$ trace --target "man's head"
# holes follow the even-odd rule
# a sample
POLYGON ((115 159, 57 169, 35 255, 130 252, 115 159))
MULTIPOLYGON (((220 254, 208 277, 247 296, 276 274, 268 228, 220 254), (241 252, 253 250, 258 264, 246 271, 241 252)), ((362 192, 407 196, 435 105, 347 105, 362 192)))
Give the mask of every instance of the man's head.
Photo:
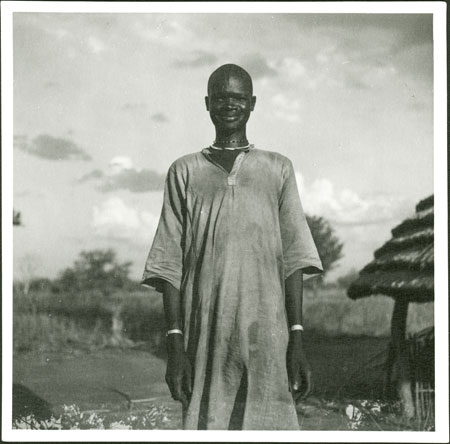
POLYGON ((245 127, 251 112, 254 109, 256 98, 253 94, 253 89, 252 80, 249 74, 242 68, 233 64, 226 64, 215 70, 211 75, 208 81, 208 95, 205 99, 206 107, 216 128, 216 131, 225 135, 230 134, 237 134, 243 132, 245 137, 245 127))

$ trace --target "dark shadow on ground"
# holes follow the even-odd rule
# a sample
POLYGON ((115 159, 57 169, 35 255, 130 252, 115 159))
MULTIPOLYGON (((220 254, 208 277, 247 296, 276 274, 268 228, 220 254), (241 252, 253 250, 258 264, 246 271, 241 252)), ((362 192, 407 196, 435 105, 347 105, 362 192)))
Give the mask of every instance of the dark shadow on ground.
POLYGON ((13 407, 12 414, 14 419, 25 416, 34 415, 37 419, 42 420, 49 419, 52 414, 52 409, 50 403, 37 395, 24 385, 15 383, 13 386, 13 407))

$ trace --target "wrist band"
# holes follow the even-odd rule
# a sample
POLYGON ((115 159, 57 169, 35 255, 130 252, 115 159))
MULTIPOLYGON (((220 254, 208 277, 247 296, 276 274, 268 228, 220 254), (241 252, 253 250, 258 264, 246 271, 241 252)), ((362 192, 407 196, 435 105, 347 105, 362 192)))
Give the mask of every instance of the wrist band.
POLYGON ((171 334, 179 334, 183 335, 183 334, 182 330, 178 329, 171 329, 167 331, 166 336, 169 336, 171 334))
POLYGON ((289 329, 290 332, 299 330, 300 331, 304 331, 304 329, 302 325, 298 324, 293 324, 295 325, 292 325, 289 329))

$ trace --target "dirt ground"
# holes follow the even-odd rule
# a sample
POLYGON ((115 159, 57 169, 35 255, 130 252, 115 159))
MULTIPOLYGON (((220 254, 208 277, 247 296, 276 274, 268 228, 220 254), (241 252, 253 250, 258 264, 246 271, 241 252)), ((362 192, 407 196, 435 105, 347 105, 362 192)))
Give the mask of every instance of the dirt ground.
MULTIPOLYGON (((165 368, 164 357, 153 354, 144 346, 123 350, 109 349, 88 353, 84 352, 50 353, 33 353, 19 354, 14 358, 13 369, 15 409, 20 409, 24 404, 45 401, 50 408, 57 409, 63 405, 76 404, 83 410, 107 409, 113 407, 119 410, 142 408, 147 404, 164 405, 171 409, 171 429, 181 429, 181 411, 178 403, 172 401, 164 380, 165 368)), ((303 430, 339 430, 345 427, 343 408, 351 399, 376 399, 380 397, 383 377, 382 366, 388 341, 382 338, 354 337, 332 338, 311 336, 305 338, 306 352, 313 370, 314 384, 313 393, 307 401, 298 406, 299 422, 303 430)))

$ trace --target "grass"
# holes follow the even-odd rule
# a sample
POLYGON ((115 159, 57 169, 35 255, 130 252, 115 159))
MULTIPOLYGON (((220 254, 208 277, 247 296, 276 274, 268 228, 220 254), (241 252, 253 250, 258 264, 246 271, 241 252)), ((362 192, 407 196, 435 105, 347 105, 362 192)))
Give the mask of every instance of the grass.
MULTIPOLYGON (((384 296, 374 296, 354 301, 348 298, 344 288, 338 287, 324 287, 318 289, 317 294, 310 290, 305 290, 303 308, 305 328, 328 336, 362 336, 385 337, 390 336, 390 325, 394 302, 392 298, 384 296)), ((411 303, 409 307, 407 326, 408 331, 415 332, 434 324, 434 305, 432 302, 423 304, 411 303)))
POLYGON ((65 350, 70 351, 71 349, 82 350, 90 350, 102 348, 108 345, 110 335, 99 322, 91 328, 87 328, 79 325, 75 320, 64 317, 54 317, 42 314, 20 314, 13 317, 13 346, 14 352, 39 351, 41 352, 65 350))
MULTIPOLYGON (((97 291, 78 293, 53 293, 49 291, 14 292, 13 340, 15 355, 15 380, 43 393, 44 398, 54 392, 69 403, 75 397, 95 408, 104 383, 129 394, 135 390, 134 397, 152 397, 167 392, 164 380, 165 365, 157 356, 149 354, 147 350, 160 350, 164 342, 165 326, 161 294, 147 289, 143 291, 125 291, 107 295, 97 291), (113 342, 112 319, 114 311, 120 312, 123 337, 132 341, 113 342), (118 353, 108 347, 135 345, 142 341, 145 348, 138 347, 118 353), (88 387, 83 391, 87 378, 95 385, 95 390, 88 387), (30 359, 31 354, 45 357, 45 362, 39 365, 39 358, 30 359), (97 353, 72 353, 93 350, 97 353)), ((305 351, 312 367, 315 386, 312 397, 320 400, 319 405, 305 404, 299 417, 303 430, 429 430, 430 425, 404 424, 399 417, 395 404, 385 404, 379 413, 374 400, 379 399, 383 373, 382 363, 386 356, 393 302, 391 298, 381 296, 352 301, 346 295, 344 287, 319 287, 316 292, 306 288, 304 297, 305 351), (346 410, 350 404, 359 409, 360 416, 349 418, 346 410)), ((411 304, 408 316, 408 331, 417 331, 434 323, 434 305, 430 304, 411 304)), ((118 427, 130 427, 130 412, 114 412, 101 419, 104 427, 109 428, 113 422, 118 427)), ((163 427, 179 428, 180 417, 163 427)), ((146 428, 135 421, 131 428, 146 428)), ((102 396, 109 400, 112 394, 105 392, 102 396)), ((97 427, 100 420, 96 417, 92 427, 97 427)), ((28 427, 26 423, 16 426, 28 427)))
MULTIPOLYGON (((118 311, 122 325, 123 341, 116 341, 116 345, 123 346, 126 339, 136 342, 145 341, 155 348, 161 347, 163 343, 165 327, 162 299, 160 294, 147 289, 143 291, 126 291, 105 295, 98 291, 92 291, 81 293, 53 293, 49 291, 31 292, 27 294, 18 291, 14 292, 14 350, 18 352, 36 349, 49 350, 61 350, 68 348, 93 349, 114 344, 111 338, 113 313, 118 311)), ((385 296, 372 297, 354 301, 347 297, 344 289, 340 287, 322 287, 315 292, 305 288, 304 301, 304 319, 305 329, 320 335, 331 336, 359 336, 388 337, 390 333, 390 323, 394 300, 385 296)), ((414 332, 433 324, 433 303, 426 304, 411 304, 408 316, 408 329, 414 332)))

